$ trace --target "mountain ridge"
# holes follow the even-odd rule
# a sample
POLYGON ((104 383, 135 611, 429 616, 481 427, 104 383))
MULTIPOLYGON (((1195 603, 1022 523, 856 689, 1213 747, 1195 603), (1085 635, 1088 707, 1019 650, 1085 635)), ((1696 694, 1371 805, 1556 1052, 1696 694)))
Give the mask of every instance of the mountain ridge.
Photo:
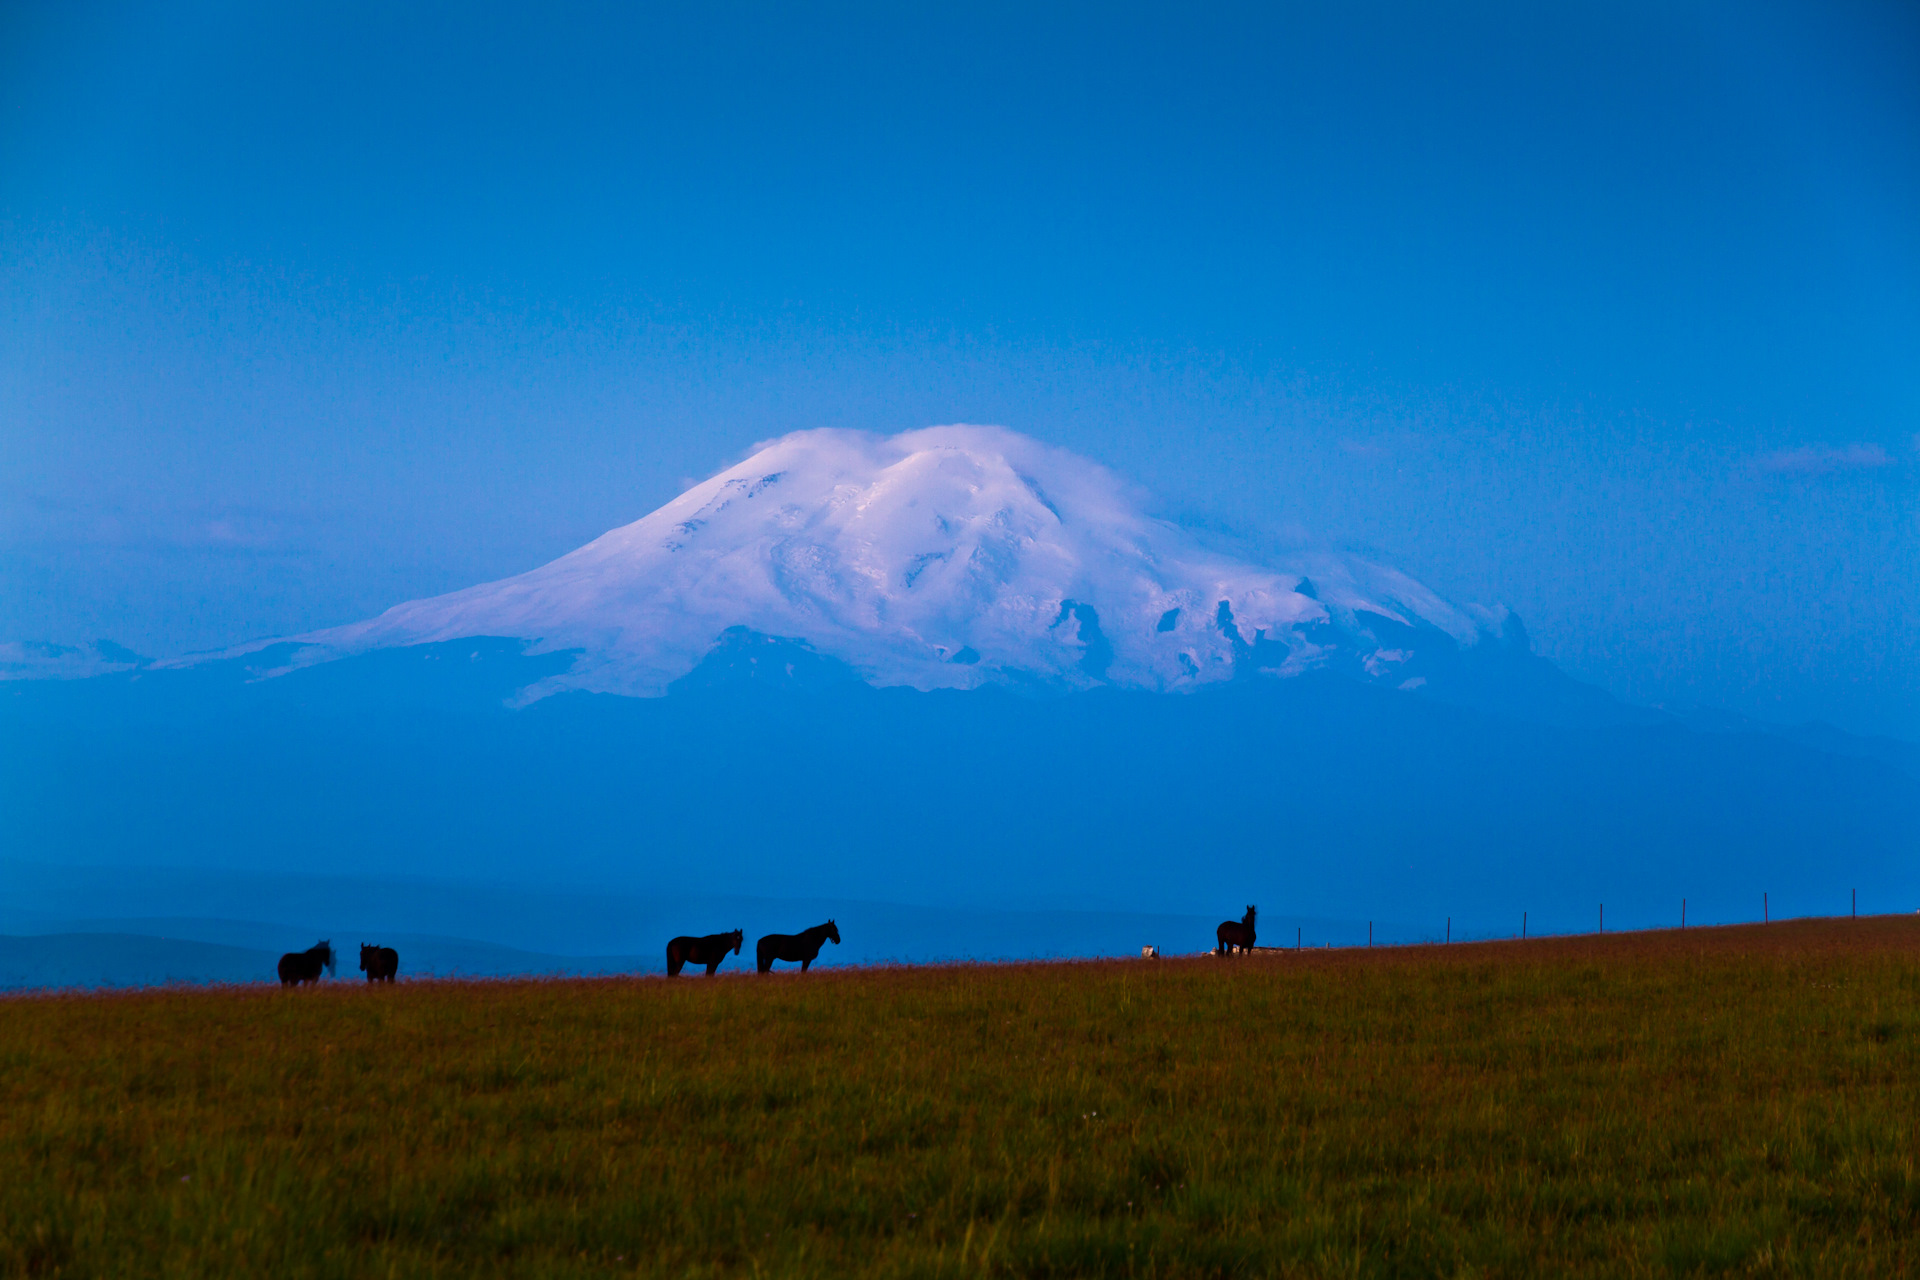
POLYGON ((1284 676, 1335 663, 1366 680, 1419 687, 1425 659, 1525 634, 1504 607, 1455 606, 1398 570, 1356 557, 1303 549, 1261 564, 1211 549, 1191 532, 1144 514, 1140 492, 1099 465, 1002 428, 956 425, 883 436, 827 429, 787 434, 651 513, 543 566, 509 578, 399 605, 362 622, 286 638, 302 645, 295 666, 378 649, 483 636, 517 637, 537 652, 578 651, 572 666, 526 691, 528 701, 570 689, 657 697, 701 663, 723 635, 736 628, 804 643, 855 670, 866 683, 933 689, 1011 683, 1073 690, 1104 684, 1161 691, 1190 690, 1258 670, 1284 676))

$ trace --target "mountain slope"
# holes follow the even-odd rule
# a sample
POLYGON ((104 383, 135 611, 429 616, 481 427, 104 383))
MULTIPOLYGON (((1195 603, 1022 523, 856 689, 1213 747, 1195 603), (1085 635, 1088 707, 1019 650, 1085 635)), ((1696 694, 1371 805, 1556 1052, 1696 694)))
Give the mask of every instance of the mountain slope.
MULTIPOLYGON (((509 710, 502 695, 545 678, 566 655, 524 656, 516 644, 464 641, 364 654, 259 681, 242 661, 84 681, 15 681, 0 687, 0 859, 105 867, 136 863, 274 872, 607 886, 646 900, 717 895, 879 901, 981 910, 1166 911, 1220 919, 1254 901, 1269 915, 1505 929, 1529 910, 1534 928, 1590 927, 1601 901, 1611 926, 1672 921, 1684 896, 1695 920, 1756 918, 1765 892, 1776 914, 1845 910, 1856 887, 1863 911, 1920 906, 1920 782, 1892 767, 1764 735, 1696 732, 1675 722, 1576 727, 1515 719, 1326 673, 1218 684, 1186 697, 1108 689, 1037 699, 998 689, 923 692, 845 681, 808 693, 752 681, 683 686, 664 699, 568 693, 509 710)), ((451 924, 392 917, 394 932, 452 932, 451 924)), ((1059 941, 1043 930, 1028 945, 1038 955, 1059 941)))
POLYGON ((654 697, 694 669, 730 629, 801 642, 873 684, 931 689, 1019 683, 1067 690, 1102 685, 1163 691, 1195 688, 1261 669, 1288 675, 1330 664, 1366 680, 1419 685, 1422 662, 1502 637, 1505 611, 1458 609, 1396 570, 1326 553, 1303 553, 1282 564, 1252 564, 1208 549, 1186 531, 1143 515, 1139 495, 1098 465, 1000 428, 947 425, 885 438, 833 430, 792 433, 643 518, 527 574, 396 607, 363 623, 305 635, 298 665, 373 649, 484 636, 529 640, 535 653, 577 651, 571 665, 530 692, 535 697, 569 688, 654 697))

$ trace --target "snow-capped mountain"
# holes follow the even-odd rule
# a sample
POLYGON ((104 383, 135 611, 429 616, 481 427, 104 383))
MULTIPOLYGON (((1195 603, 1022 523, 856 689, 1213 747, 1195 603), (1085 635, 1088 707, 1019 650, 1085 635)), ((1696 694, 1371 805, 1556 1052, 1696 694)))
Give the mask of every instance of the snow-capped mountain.
MULTIPOLYGON (((1452 606, 1393 570, 1326 552, 1261 562, 1149 517, 1139 493, 1100 467, 1003 430, 948 426, 886 438, 830 431, 789 435, 642 519, 530 573, 400 607, 356 625, 179 662, 21 646, 0 659, 49 677, 115 666, 91 679, 0 679, 0 864, 41 859, 78 867, 308 868, 518 884, 621 886, 651 897, 922 903, 948 908, 1215 912, 1256 900, 1305 916, 1432 921, 1586 920, 1596 900, 1650 923, 1683 897, 1733 920, 1764 891, 1804 912, 1838 907, 1836 884, 1889 903, 1912 898, 1920 814, 1911 754, 1843 735, 1702 720, 1703 733, 1662 712, 1619 703, 1528 652, 1517 619, 1452 606), (905 691, 996 684, 1067 690, 1119 686, 1085 697, 946 696, 905 691), (541 696, 573 689, 669 697, 541 696), (807 698, 752 685, 823 686, 807 698)), ((1019 947, 1058 946, 1051 930, 1019 947)))
POLYGON ((797 640, 879 685, 966 689, 994 682, 1182 690, 1261 670, 1286 675, 1334 664, 1372 680, 1418 685, 1421 656, 1481 644, 1510 625, 1504 610, 1460 609, 1393 569, 1329 553, 1305 553, 1281 563, 1252 563, 1210 550, 1186 530, 1144 514, 1141 493, 1095 463, 1002 428, 952 425, 881 437, 841 430, 798 431, 768 444, 654 512, 544 566, 511 578, 397 606, 365 622, 293 638, 306 644, 296 665, 377 649, 479 636, 519 637, 535 652, 578 651, 572 667, 529 693, 574 689, 657 696, 707 658, 726 632, 797 640))

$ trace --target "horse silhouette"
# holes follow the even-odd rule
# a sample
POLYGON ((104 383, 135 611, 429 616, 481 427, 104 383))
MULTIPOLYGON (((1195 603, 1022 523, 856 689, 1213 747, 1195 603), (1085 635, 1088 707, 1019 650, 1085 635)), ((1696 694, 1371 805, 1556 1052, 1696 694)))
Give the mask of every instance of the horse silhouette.
POLYGON ((312 983, 317 981, 323 967, 330 973, 335 969, 335 955, 329 941, 323 940, 305 952, 287 953, 280 959, 277 971, 282 986, 312 983))
POLYGON ((395 979, 398 967, 398 954, 394 948, 364 944, 360 946, 360 967, 366 974, 367 982, 384 981, 391 984, 395 979))
POLYGON ((668 977, 677 976, 686 964, 705 964, 708 977, 712 975, 723 961, 728 951, 738 954, 743 944, 743 931, 737 929, 731 932, 698 937, 682 936, 672 939, 666 947, 668 977))
POLYGON ((841 938, 835 922, 831 920, 812 927, 796 935, 769 934, 760 938, 757 944, 757 968, 759 973, 769 973, 775 960, 801 963, 803 973, 818 955, 824 942, 829 939, 836 945, 840 944, 841 938))
POLYGON ((1220 954, 1229 954, 1235 950, 1248 951, 1253 949, 1256 942, 1255 921, 1257 908, 1249 904, 1242 920, 1238 922, 1230 921, 1222 922, 1216 929, 1217 949, 1220 954))

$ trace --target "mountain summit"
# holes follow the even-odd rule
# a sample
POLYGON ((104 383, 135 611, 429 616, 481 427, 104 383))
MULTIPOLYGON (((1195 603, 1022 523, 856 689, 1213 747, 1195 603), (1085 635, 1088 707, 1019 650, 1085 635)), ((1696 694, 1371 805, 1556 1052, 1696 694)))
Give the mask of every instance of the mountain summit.
MULTIPOLYGON (((1920 794, 1909 760, 1866 743, 1719 724, 1697 732, 1669 714, 1619 703, 1528 652, 1516 619, 1452 607, 1397 572, 1330 553, 1256 564, 1146 515, 1137 492, 1098 466, 1002 430, 948 426, 887 438, 831 431, 789 435, 640 520, 528 574, 399 607, 357 625, 191 661, 143 665, 84 679, 17 679, 0 684, 0 856, 85 867, 292 868, 525 885, 599 886, 688 903, 751 894, 798 922, 830 914, 793 904, 824 899, 1001 909, 1215 912, 1256 900, 1283 914, 1505 930, 1524 919, 1583 929, 1601 900, 1611 921, 1662 922, 1684 897, 1710 918, 1739 919, 1768 893, 1776 911, 1835 910, 1857 884, 1864 902, 1912 902, 1920 794), (995 685, 1097 693, 1054 698, 906 692, 995 685), (815 697, 764 696, 766 685, 836 685, 815 697)), ((1033 954, 1060 945, 1051 925, 996 953, 1033 954)))
POLYGON ((398 606, 362 623, 305 635, 301 663, 376 649, 481 636, 518 637, 538 652, 577 651, 572 667, 530 693, 575 689, 654 696, 729 645, 761 637, 844 664, 867 683, 933 689, 1004 683, 1070 689, 1100 685, 1180 691, 1262 671, 1285 675, 1333 665, 1368 679, 1418 687, 1422 661, 1518 632, 1503 610, 1458 609, 1398 571, 1329 553, 1304 553, 1284 563, 1255 564, 1210 550, 1186 530, 1144 514, 1138 491, 1095 463, 1002 428, 953 425, 882 437, 842 430, 809 430, 784 436, 644 517, 529 573, 398 606))

